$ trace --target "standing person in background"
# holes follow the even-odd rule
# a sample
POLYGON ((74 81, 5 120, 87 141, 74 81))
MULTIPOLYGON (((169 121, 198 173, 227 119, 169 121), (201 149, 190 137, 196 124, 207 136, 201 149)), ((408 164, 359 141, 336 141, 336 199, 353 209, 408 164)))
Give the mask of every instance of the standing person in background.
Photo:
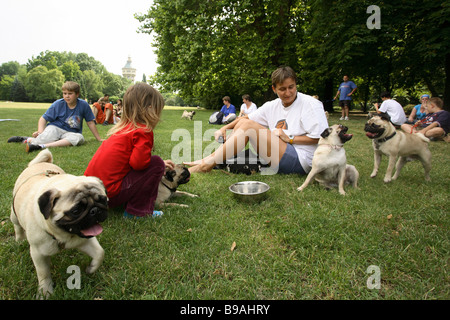
POLYGON ((356 84, 352 81, 350 81, 348 76, 344 74, 343 78, 343 82, 340 85, 336 94, 334 98, 335 101, 337 97, 339 94, 339 105, 342 109, 342 115, 340 119, 341 120, 349 120, 349 110, 351 105, 352 99, 351 97, 353 94, 357 89, 357 88, 356 84))

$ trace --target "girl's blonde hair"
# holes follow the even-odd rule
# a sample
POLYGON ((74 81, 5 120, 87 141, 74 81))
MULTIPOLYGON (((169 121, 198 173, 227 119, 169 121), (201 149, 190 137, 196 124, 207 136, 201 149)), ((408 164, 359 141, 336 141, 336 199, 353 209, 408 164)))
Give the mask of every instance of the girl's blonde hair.
POLYGON ((126 133, 141 128, 143 124, 149 131, 153 131, 160 119, 161 113, 164 107, 164 98, 158 91, 151 86, 145 83, 138 83, 128 88, 123 98, 122 115, 119 122, 114 127, 109 130, 108 135, 109 136, 118 132, 131 124, 130 128, 126 130, 126 133))

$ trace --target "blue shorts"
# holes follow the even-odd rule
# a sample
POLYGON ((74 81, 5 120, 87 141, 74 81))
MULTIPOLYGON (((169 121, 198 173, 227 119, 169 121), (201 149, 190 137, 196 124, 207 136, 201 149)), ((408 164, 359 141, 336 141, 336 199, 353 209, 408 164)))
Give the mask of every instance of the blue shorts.
POLYGON ((307 175, 305 171, 302 167, 298 158, 298 155, 294 147, 290 144, 288 144, 286 150, 281 159, 279 164, 278 173, 282 173, 286 174, 295 173, 303 175, 307 175))

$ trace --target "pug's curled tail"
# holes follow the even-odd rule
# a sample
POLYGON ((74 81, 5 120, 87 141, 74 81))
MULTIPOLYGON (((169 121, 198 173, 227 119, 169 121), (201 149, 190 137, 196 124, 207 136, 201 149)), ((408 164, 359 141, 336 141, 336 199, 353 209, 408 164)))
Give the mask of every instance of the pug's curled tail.
POLYGON ((423 141, 428 143, 431 141, 421 133, 414 133, 422 139, 420 140, 424 140, 423 141))
POLYGON ((35 164, 44 162, 53 163, 53 158, 52 153, 47 149, 45 149, 39 153, 28 165, 29 167, 35 164))

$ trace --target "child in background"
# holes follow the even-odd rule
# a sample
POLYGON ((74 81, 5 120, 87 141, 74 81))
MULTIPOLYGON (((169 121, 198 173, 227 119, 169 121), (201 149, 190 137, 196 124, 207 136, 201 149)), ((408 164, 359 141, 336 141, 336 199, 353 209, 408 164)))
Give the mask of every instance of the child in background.
POLYGON ((77 82, 68 81, 63 84, 62 88, 63 98, 54 102, 49 108, 40 118, 38 122, 38 130, 31 135, 33 137, 15 136, 8 139, 8 143, 13 142, 17 142, 26 143, 26 151, 29 152, 40 150, 44 148, 68 146, 75 146, 83 144, 85 140, 82 134, 84 120, 94 136, 99 141, 103 141, 100 136, 95 125, 95 118, 89 105, 86 101, 79 98, 80 92, 80 87, 77 82))
POLYGON ((125 94, 123 100, 123 112, 120 120, 108 133, 109 138, 103 142, 91 160, 84 174, 88 176, 96 176, 102 180, 106 188, 110 207, 125 205, 124 217, 141 217, 163 214, 158 211, 153 211, 160 181, 167 167, 173 170, 174 164, 171 160, 164 161, 158 156, 151 154, 154 142, 154 129, 159 121, 164 105, 164 100, 161 94, 148 84, 139 83, 130 87, 125 94))
POLYGON ((102 124, 104 125, 113 124, 114 118, 113 113, 114 113, 112 104, 107 100, 106 102, 104 97, 100 98, 97 102, 93 104, 92 110, 97 124, 102 124))
POLYGON ((437 97, 433 97, 427 102, 426 109, 427 113, 426 117, 412 125, 408 124, 403 124, 401 127, 403 131, 410 133, 420 133, 424 134, 428 138, 435 140, 440 140, 442 139, 447 142, 449 141, 447 135, 450 131, 450 113, 443 109, 444 105, 442 99, 437 97))

